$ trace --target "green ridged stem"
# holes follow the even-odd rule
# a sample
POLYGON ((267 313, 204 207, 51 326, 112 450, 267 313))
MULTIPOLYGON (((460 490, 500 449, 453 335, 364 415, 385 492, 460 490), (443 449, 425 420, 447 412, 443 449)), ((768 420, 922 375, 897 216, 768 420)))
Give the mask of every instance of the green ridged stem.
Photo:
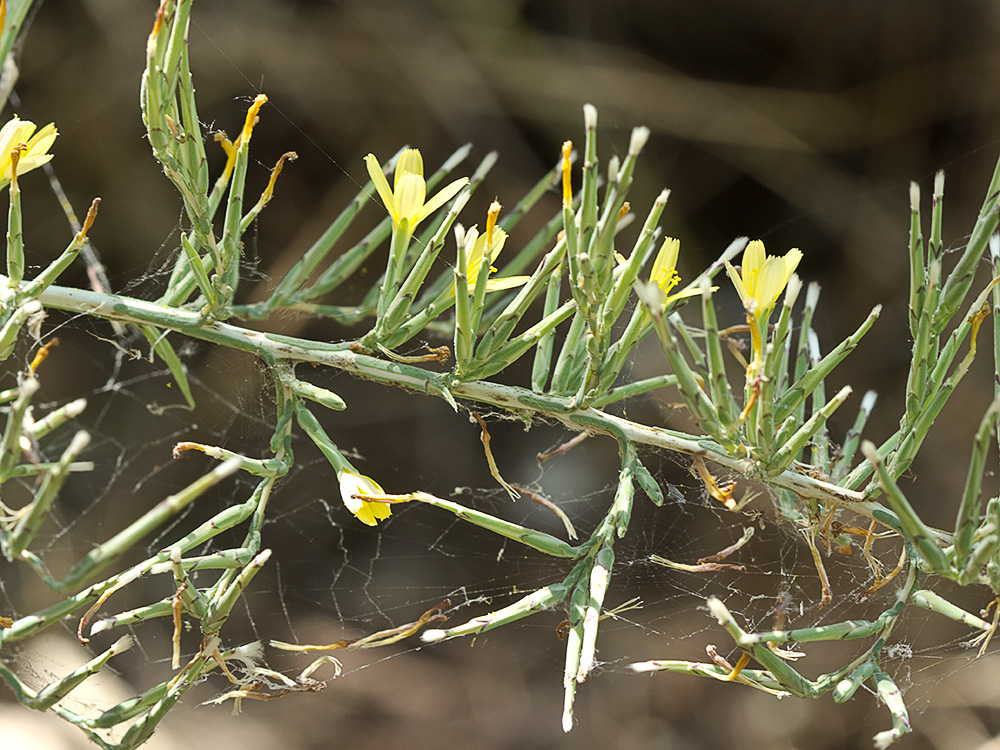
POLYGON ((951 570, 950 562, 938 543, 936 534, 921 520, 905 497, 872 443, 866 441, 861 444, 861 450, 873 466, 880 485, 892 509, 898 517, 907 538, 914 546, 931 572, 945 575, 951 570))
POLYGON ((145 514, 109 540, 96 547, 71 568, 57 588, 62 591, 72 590, 85 580, 95 577, 109 567, 134 544, 177 514, 212 487, 241 468, 239 459, 230 459, 193 482, 181 491, 166 498, 145 514))

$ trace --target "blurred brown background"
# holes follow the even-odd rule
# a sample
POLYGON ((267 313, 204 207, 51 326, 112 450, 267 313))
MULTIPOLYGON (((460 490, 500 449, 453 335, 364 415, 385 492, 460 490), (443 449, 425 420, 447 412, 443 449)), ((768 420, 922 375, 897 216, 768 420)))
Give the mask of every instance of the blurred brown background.
MULTIPOLYGON (((250 194, 264 186, 269 168, 287 149, 299 153, 247 242, 248 300, 299 256, 366 179, 361 157, 371 150, 385 160, 404 143, 420 147, 430 167, 470 140, 478 157, 495 148, 502 158, 468 209, 466 224, 475 223, 494 194, 509 206, 550 167, 567 137, 582 143, 582 104, 598 107, 601 157, 624 153, 633 125, 652 130, 630 200, 641 218, 662 187, 673 190, 662 225, 682 240, 681 275, 691 276, 740 234, 763 239, 772 252, 803 249, 802 277, 822 283, 820 333, 826 349, 855 329, 876 302, 885 304, 881 320, 829 386, 879 390, 870 436, 885 437, 897 419, 910 343, 906 327, 908 182, 916 179, 928 200, 934 171, 946 168, 945 245, 961 250, 1000 150, 1000 5, 989 2, 710 2, 563 0, 372 1, 202 0, 195 5, 190 35, 201 116, 207 127, 235 134, 255 93, 269 95, 254 137, 250 194)), ((773 532, 780 551, 773 567, 761 550, 747 578, 684 579, 642 563, 650 552, 694 559, 726 545, 741 522, 698 506, 698 489, 668 457, 646 460, 691 496, 687 507, 651 514, 644 499, 619 559, 621 586, 641 594, 646 607, 607 627, 600 655, 609 663, 580 690, 577 728, 565 738, 559 729, 562 643, 553 636, 560 614, 541 615, 505 632, 390 657, 344 658, 349 673, 322 693, 247 707, 240 720, 190 699, 176 712, 170 730, 191 746, 204 725, 262 747, 323 748, 351 743, 365 747, 864 748, 889 717, 870 695, 845 705, 773 699, 742 688, 672 675, 632 676, 624 664, 649 657, 703 659, 703 642, 727 643, 698 604, 703 593, 775 595, 782 577, 803 576, 793 587, 807 609, 814 609, 817 585, 793 539, 773 532)), ((495 542, 417 508, 371 534, 341 510, 324 465, 302 445, 299 470, 281 488, 264 542, 277 550, 273 575, 248 596, 247 636, 326 642, 406 622, 461 586, 495 601, 466 606, 452 622, 506 604, 512 588, 557 580, 563 571, 507 548, 500 560, 495 542)), ((79 213, 96 194, 104 200, 92 237, 116 290, 153 295, 164 281, 155 273, 176 248, 181 203, 151 157, 137 106, 145 43, 157 2, 46 0, 27 36, 18 87, 21 117, 59 126, 54 167, 79 213)), ((108 459, 102 486, 122 499, 64 498, 67 527, 99 541, 133 515, 125 499, 148 505, 205 467, 196 461, 169 464, 173 441, 192 438, 263 453, 271 404, 253 363, 197 346, 185 350, 201 399, 194 418, 172 410, 148 422, 148 403, 175 403, 166 378, 139 361, 111 370, 110 330, 86 322, 66 327, 45 388, 52 399, 91 395, 90 422, 108 459)), ((392 489, 491 488, 474 427, 439 403, 397 397, 339 376, 308 375, 346 397, 351 408, 325 423, 343 447, 358 450, 360 466, 392 489)), ((957 673, 968 653, 949 648, 965 636, 917 613, 920 661, 891 663, 913 702, 915 731, 901 748, 974 748, 1000 733, 1000 688, 991 657, 957 673)), ((913 495, 932 524, 951 526, 973 430, 991 396, 989 362, 980 361, 915 467, 913 495)), ((609 497, 616 460, 613 446, 595 445, 542 476, 541 484, 585 528, 609 497)), ((25 187, 26 241, 37 262, 56 254, 70 238, 40 175, 25 187)), ((510 482, 535 480, 534 452, 559 443, 560 431, 496 425, 493 446, 510 482)), ((268 327, 332 340, 346 335, 328 325, 287 318, 268 327)), ((164 637, 141 631, 136 667, 165 658, 164 637)), ((671 420, 664 403, 630 407, 637 418, 671 420)), ((507 513, 505 499, 478 494, 477 505, 507 513)), ((838 595, 846 601, 864 581, 848 574, 838 595)), ((636 371, 663 368, 655 346, 636 371)), ((519 505, 534 525, 553 519, 519 505)), ((80 268, 63 281, 86 284, 80 268)), ((974 591, 966 603, 974 609, 985 604, 974 591)))

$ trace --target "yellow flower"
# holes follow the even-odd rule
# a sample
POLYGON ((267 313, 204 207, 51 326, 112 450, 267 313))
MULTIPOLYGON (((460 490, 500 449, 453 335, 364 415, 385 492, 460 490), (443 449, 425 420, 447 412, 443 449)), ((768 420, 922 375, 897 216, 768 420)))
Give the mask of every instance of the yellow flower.
POLYGON ((407 229, 411 234, 418 224, 456 195, 468 182, 468 178, 462 178, 451 183, 440 191, 432 198, 426 201, 426 184, 423 174, 423 161, 418 149, 406 149, 396 162, 393 188, 390 188, 377 158, 372 154, 368 154, 365 158, 366 165, 374 186, 390 214, 394 228, 407 219, 407 229))
POLYGON ((50 161, 53 155, 47 153, 58 134, 54 125, 50 123, 37 132, 35 124, 29 121, 22 121, 16 116, 0 129, 0 186, 10 183, 12 176, 12 166, 11 153, 20 143, 28 147, 20 153, 17 170, 19 176, 50 161))
MULTIPOLYGON (((747 370, 748 384, 761 373, 768 320, 777 299, 788 283, 802 257, 802 253, 797 249, 792 249, 782 257, 767 256, 762 241, 756 240, 749 243, 743 254, 742 264, 739 272, 726 260, 727 272, 741 298, 748 317, 754 358, 747 370)), ((749 400, 741 418, 745 418, 754 400, 749 400)))
POLYGON ((686 290, 670 295, 670 291, 682 280, 676 270, 676 265, 679 255, 680 243, 679 239, 666 237, 654 261, 650 274, 650 282, 656 284, 664 295, 664 306, 678 299, 694 296, 701 293, 700 288, 686 290))
MULTIPOLYGON (((475 224, 465 233, 464 242, 467 261, 467 279, 469 294, 474 293, 488 240, 488 234, 480 235, 475 224)), ((526 276, 514 276, 502 278, 488 278, 486 290, 491 292, 520 286, 527 282, 530 277, 526 276)), ((500 227, 493 227, 492 232, 492 247, 490 252, 491 274, 497 270, 491 266, 501 252, 508 235, 500 227)))
POLYGON ((755 316, 759 322, 766 322, 777 299, 786 286, 802 257, 802 253, 797 249, 791 249, 784 257, 767 256, 763 242, 758 239, 749 243, 744 252, 740 273, 726 260, 727 272, 735 287, 747 312, 755 316))
MULTIPOLYGON (((676 265, 679 255, 680 243, 679 239, 666 237, 658 252, 650 272, 649 283, 654 284, 662 294, 662 303, 664 307, 675 300, 697 295, 701 293, 700 288, 689 289, 670 295, 671 290, 682 280, 676 270, 676 265)), ((624 257, 616 253, 616 259, 620 265, 626 262, 624 257)))
POLYGON ((658 286, 665 296, 672 290, 679 283, 680 277, 676 270, 676 263, 679 255, 680 243, 678 239, 668 237, 664 241, 654 261, 650 274, 649 280, 658 286))
POLYGON ((379 484, 370 478, 357 472, 350 468, 345 468, 338 472, 338 477, 342 498, 345 505, 359 520, 368 525, 375 526, 379 520, 383 520, 389 517, 391 513, 391 507, 389 503, 372 501, 354 496, 359 495, 385 495, 384 491, 379 484))

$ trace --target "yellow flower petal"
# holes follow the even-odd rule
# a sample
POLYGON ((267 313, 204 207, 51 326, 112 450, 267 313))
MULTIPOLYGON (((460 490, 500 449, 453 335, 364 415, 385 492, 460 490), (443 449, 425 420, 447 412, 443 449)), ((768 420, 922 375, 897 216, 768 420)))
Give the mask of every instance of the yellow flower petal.
POLYGON ((395 201, 392 189, 391 190, 380 165, 377 159, 373 154, 369 153, 365 158, 366 166, 374 186, 379 196, 390 213, 394 224, 398 222, 397 216, 395 212, 395 201))
POLYGON ((748 269, 754 276, 758 272, 765 262, 767 257, 763 242, 759 240, 755 240, 750 242, 744 252, 743 259, 743 266, 745 273, 748 269))
POLYGON ((423 166, 422 155, 418 149, 406 149, 400 156, 397 161, 395 168, 394 179, 394 185, 398 187, 399 182, 403 175, 407 173, 423 176, 423 166))
POLYGON ((424 200, 426 196, 426 185, 422 176, 404 171, 396 180, 396 187, 394 192, 395 208, 398 220, 406 219, 409 221, 411 230, 418 222, 417 216, 424 206, 424 200))
MULTIPOLYGON (((667 296, 664 305, 668 304, 678 299, 683 299, 689 297, 701 295, 701 289, 696 287, 695 287, 667 296)), ((718 287, 711 287, 712 292, 717 291, 718 287)))
POLYGON ((491 292, 504 290, 517 287, 522 286, 530 280, 531 276, 521 275, 516 276, 504 277, 496 278, 492 277, 488 279, 486 289, 487 293, 491 292))
POLYGON ((755 297, 758 301, 762 309, 770 309, 786 284, 787 278, 783 278, 783 264, 780 258, 770 257, 764 264, 760 270, 757 279, 757 286, 755 290, 755 297))
POLYGON ((414 223, 421 221, 454 197, 469 182, 468 178, 461 178, 458 180, 454 181, 441 190, 432 198, 424 204, 422 208, 418 213, 414 223))
POLYGON ((753 300, 752 296, 744 284, 742 276, 727 259, 725 262, 727 273, 746 309, 752 312, 756 312, 756 304, 753 300), (753 302, 755 308, 751 311, 748 303, 753 302))

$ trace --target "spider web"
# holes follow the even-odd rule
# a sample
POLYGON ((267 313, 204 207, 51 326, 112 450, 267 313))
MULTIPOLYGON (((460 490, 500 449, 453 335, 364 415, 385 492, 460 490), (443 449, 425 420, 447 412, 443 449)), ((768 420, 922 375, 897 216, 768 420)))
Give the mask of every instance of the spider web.
MULTIPOLYGON (((246 707, 241 722, 291 722, 286 735, 305 748, 329 737, 359 739, 406 732, 416 745, 477 734, 487 746, 552 747, 577 742, 575 733, 622 738, 674 731, 694 748, 741 739, 751 747, 812 735, 815 720, 843 724, 843 737, 864 747, 888 719, 869 695, 837 707, 827 696, 799 708, 742 687, 677 675, 634 676, 626 665, 656 657, 705 661, 709 643, 734 662, 738 653, 703 605, 707 595, 719 596, 748 631, 804 627, 875 617, 891 604, 897 586, 891 584, 859 605, 873 574, 858 554, 825 556, 835 599, 820 611, 820 580, 801 532, 773 520, 762 496, 741 513, 732 513, 710 498, 684 458, 646 450, 640 457, 665 489, 668 501, 660 509, 638 494, 629 533, 617 543, 614 575, 605 608, 614 612, 601 626, 598 668, 579 693, 574 734, 563 738, 559 724, 565 610, 558 608, 476 636, 424 647, 415 636, 384 649, 339 654, 345 671, 324 693, 246 707), (651 554, 690 565, 731 545, 750 527, 753 539, 724 561, 744 569, 685 573, 653 564, 651 554), (750 732, 742 715, 750 710, 770 719, 750 732), (712 711, 691 719, 689 706, 711 701, 712 711)), ((437 509, 416 504, 398 505, 390 519, 370 530, 343 508, 331 468, 306 439, 297 439, 295 469, 277 487, 263 535, 274 561, 257 577, 224 632, 228 640, 327 644, 403 625, 443 602, 448 627, 503 607, 542 585, 559 582, 571 566, 486 532, 437 509)), ((82 316, 61 320, 54 312, 44 327, 61 342, 40 370, 44 410, 61 402, 66 385, 86 394, 89 406, 77 425, 95 436, 88 454, 96 469, 69 482, 38 546, 45 560, 57 571, 212 465, 203 455, 169 459, 174 443, 192 439, 257 456, 266 455, 274 409, 259 367, 249 356, 217 352, 197 342, 182 346, 198 405, 189 412, 165 369, 136 354, 145 344, 117 340, 109 325, 82 316), (90 374, 90 380, 68 377, 66 368, 90 374)), ((350 450, 351 460, 393 492, 421 489, 564 538, 563 524, 552 511, 523 496, 514 503, 489 475, 475 423, 438 400, 396 392, 337 373, 314 372, 310 379, 343 395, 350 408, 324 420, 331 435, 350 450)), ((556 425, 524 425, 487 414, 496 459, 506 480, 546 497, 566 514, 582 539, 596 526, 614 494, 618 459, 614 441, 595 437, 540 464, 536 457, 571 437, 556 425)), ((942 683, 973 656, 968 629, 911 608, 906 624, 895 631, 882 662, 903 688, 915 719, 926 709, 937 712, 942 683)), ((131 629, 139 647, 114 663, 136 690, 169 676, 170 623, 152 621, 131 629)), ((132 562, 148 556, 227 505, 246 498, 254 483, 238 477, 138 546, 132 562)), ((847 664, 861 649, 853 643, 812 643, 796 666, 812 677, 847 664)), ((172 583, 166 575, 135 582, 108 602, 104 615, 171 595, 172 583)), ((669 425, 676 417, 666 396, 626 407, 630 417, 669 425)), ((0 584, 0 607, 17 612, 29 581, 5 578, 0 584)), ((196 690, 165 731, 222 710, 197 706, 196 690)), ((268 650, 270 665, 294 675, 313 657, 268 650)), ((73 431, 65 428, 41 458, 57 457, 73 431)), ((899 545, 876 541, 879 558, 892 564, 899 545)), ((224 681, 210 681, 201 688, 204 701, 226 689, 224 681)), ((951 592, 973 612, 981 605, 970 592, 951 592)), ((21 663, 46 664, 30 642, 21 663)), ((193 634, 183 640, 187 655, 198 645, 193 634)))
MULTIPOLYGON (((781 609, 786 627, 807 627, 878 615, 893 601, 894 584, 858 604, 873 575, 857 554, 826 556, 834 602, 820 611, 820 579, 801 532, 773 520, 763 496, 749 506, 753 514, 731 513, 710 498, 683 458, 645 451, 641 458, 668 493, 662 509, 638 494, 628 535, 618 542, 608 610, 634 603, 601 623, 598 669, 578 693, 575 731, 565 738, 559 727, 564 644, 558 632, 565 610, 544 612, 488 633, 424 647, 415 636, 385 649, 342 654, 344 672, 324 692, 248 706, 236 721, 223 709, 197 706, 226 688, 213 679, 179 706, 163 734, 196 747, 205 726, 221 726, 230 740, 243 731, 257 746, 315 747, 354 742, 363 746, 632 747, 655 742, 664 747, 869 747, 872 734, 888 726, 888 714, 868 695, 837 707, 827 695, 816 701, 777 700, 744 687, 677 675, 634 676, 626 665, 655 657, 704 661, 707 644, 734 661, 734 647, 703 605, 707 595, 720 596, 747 631, 772 629, 781 609), (688 573, 653 564, 651 554, 690 565, 733 544, 751 526, 753 539, 724 561, 746 569, 688 573)), ((332 470, 307 440, 295 440, 296 465, 272 498, 263 538, 273 560, 251 586, 223 634, 233 642, 276 639, 296 643, 332 643, 409 623, 444 600, 449 626, 500 608, 540 586, 561 581, 571 567, 483 531, 434 508, 405 504, 375 530, 363 526, 342 507, 332 470)), ((203 457, 169 458, 175 442, 192 439, 254 456, 266 456, 274 414, 265 376, 251 357, 175 340, 189 371, 198 407, 190 412, 161 363, 147 361, 148 345, 97 320, 52 312, 43 327, 43 342, 57 335, 61 342, 40 370, 43 389, 39 412, 83 395, 89 404, 82 417, 45 442, 45 459, 57 458, 76 427, 91 432, 92 473, 75 475, 61 495, 37 547, 52 569, 61 570, 213 464, 203 457)), ((325 427, 363 472, 376 477, 389 492, 422 489, 563 538, 564 526, 552 512, 524 497, 514 503, 489 475, 475 423, 436 399, 394 392, 338 373, 314 371, 306 378, 338 393, 348 402, 347 412, 322 417, 325 427)), ((911 609, 882 660, 904 691, 922 746, 943 747, 941 736, 956 738, 955 719, 937 716, 958 705, 990 735, 997 733, 995 686, 968 645, 969 631, 937 616, 911 609)), ((618 458, 614 442, 596 437, 542 464, 535 457, 571 437, 556 425, 525 425, 487 414, 496 458, 505 479, 539 493, 560 507, 583 538, 593 529, 614 495, 618 458)), ((132 629, 139 647, 112 662, 132 690, 142 690, 169 675, 170 626, 154 621, 132 629)), ((247 497, 254 482, 236 476, 137 547, 130 562, 149 556, 220 509, 247 497)), ((177 226, 164 225, 160 254, 121 274, 121 291, 138 295, 162 285, 177 226)), ((860 648, 850 643, 814 643, 796 665, 811 678, 846 664, 860 648)), ((170 595, 172 583, 163 576, 137 581, 109 602, 116 612, 170 595)), ((22 612, 38 583, 15 571, 0 579, 0 612, 22 612)), ((625 407, 636 421, 670 426, 679 420, 667 394, 625 407)), ((19 661, 38 669, 38 683, 63 672, 32 640, 19 661)), ((309 661, 306 656, 266 652, 270 665, 293 675, 309 661)), ((946 592, 952 600, 975 613, 984 603, 982 592, 946 592)), ((634 368, 663 369, 656 350, 644 353, 634 368)), ((246 249, 253 264, 273 245, 266 237, 246 249)), ((931 469, 914 468, 936 493, 937 482, 956 495, 931 469)), ((964 422, 945 431, 966 445, 971 434, 964 422)), ((24 342, 16 361, 28 362, 37 347, 24 342)), ((883 560, 895 560, 893 543, 880 541, 883 560)), ((194 634, 184 634, 186 656, 198 645, 194 634)), ((5 372, 0 388, 14 385, 13 372, 5 372)), ((342 335, 314 327, 318 338, 342 335)), ((927 520, 947 528, 948 518, 927 520)))

